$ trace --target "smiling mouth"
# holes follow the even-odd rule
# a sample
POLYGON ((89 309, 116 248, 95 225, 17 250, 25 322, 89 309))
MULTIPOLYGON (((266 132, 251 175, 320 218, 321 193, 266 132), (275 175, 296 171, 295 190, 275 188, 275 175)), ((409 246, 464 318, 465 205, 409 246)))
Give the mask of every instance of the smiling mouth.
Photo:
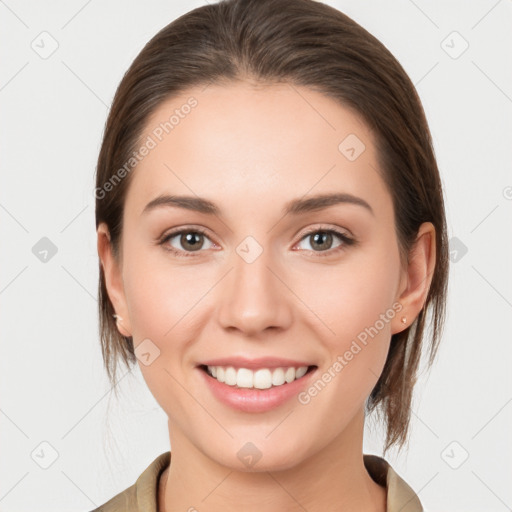
POLYGON ((257 389, 263 390, 283 386, 301 378, 315 370, 317 365, 296 367, 261 368, 254 371, 246 368, 235 368, 232 366, 212 366, 200 365, 199 368, 212 378, 222 383, 236 388, 257 389))

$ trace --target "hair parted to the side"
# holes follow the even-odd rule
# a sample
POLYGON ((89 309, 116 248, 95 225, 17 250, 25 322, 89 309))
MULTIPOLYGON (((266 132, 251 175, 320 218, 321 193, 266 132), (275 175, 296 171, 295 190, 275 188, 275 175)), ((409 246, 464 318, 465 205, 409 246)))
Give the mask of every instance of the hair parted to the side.
MULTIPOLYGON (((424 222, 432 222, 436 230, 436 262, 429 291, 423 309, 410 327, 392 337, 389 353, 382 373, 367 402, 367 412, 377 410, 383 415, 387 427, 385 451, 395 444, 401 449, 407 439, 413 390, 417 375, 426 327, 431 326, 431 335, 427 338, 428 366, 434 361, 444 325, 449 266, 447 232, 442 188, 429 129, 421 103, 413 84, 399 63, 382 43, 354 21, 338 10, 314 0, 228 0, 197 8, 183 15, 159 31, 145 46, 125 74, 116 92, 106 124, 96 172, 96 190, 105 190, 104 185, 129 159, 136 148, 148 118, 163 101, 194 86, 211 83, 225 84, 243 80, 261 84, 284 83, 309 87, 332 98, 358 114, 375 135, 380 172, 392 197, 401 262, 405 266, 420 226, 424 222)), ((99 313, 102 354, 110 382, 115 386, 118 361, 122 360, 127 367, 136 363, 132 339, 122 336, 116 328, 115 312, 107 294, 103 270, 100 263, 99 313)), ((123 210, 127 191, 133 175, 133 170, 108 192, 96 195, 96 228, 103 221, 109 228, 112 249, 118 260, 122 260, 121 244, 123 210)))

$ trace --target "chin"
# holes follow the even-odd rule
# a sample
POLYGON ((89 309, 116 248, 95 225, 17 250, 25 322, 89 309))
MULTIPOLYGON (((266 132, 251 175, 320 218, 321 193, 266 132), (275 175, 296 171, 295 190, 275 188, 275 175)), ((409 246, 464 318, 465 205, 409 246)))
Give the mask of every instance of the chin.
POLYGON ((306 458, 305 454, 297 450, 297 446, 304 445, 299 441, 290 443, 290 446, 285 446, 281 443, 275 444, 267 440, 263 442, 258 441, 252 442, 251 441, 241 442, 233 441, 230 446, 226 446, 220 453, 212 453, 210 449, 204 452, 206 456, 220 464, 234 471, 250 473, 283 471, 293 468, 301 463, 306 458))

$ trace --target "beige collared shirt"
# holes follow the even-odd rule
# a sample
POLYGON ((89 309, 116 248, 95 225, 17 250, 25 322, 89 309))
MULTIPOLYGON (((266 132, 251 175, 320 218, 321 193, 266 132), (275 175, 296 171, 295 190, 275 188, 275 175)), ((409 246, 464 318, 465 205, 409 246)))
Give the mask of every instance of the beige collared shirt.
MULTIPOLYGON (((92 512, 158 512, 157 506, 159 481, 160 476, 170 463, 170 450, 159 456, 144 470, 135 483, 92 512)), ((393 469, 383 458, 373 455, 364 455, 364 464, 371 477, 379 484, 387 488, 387 503, 386 512, 423 512, 424 510, 416 494, 411 488, 393 469)))

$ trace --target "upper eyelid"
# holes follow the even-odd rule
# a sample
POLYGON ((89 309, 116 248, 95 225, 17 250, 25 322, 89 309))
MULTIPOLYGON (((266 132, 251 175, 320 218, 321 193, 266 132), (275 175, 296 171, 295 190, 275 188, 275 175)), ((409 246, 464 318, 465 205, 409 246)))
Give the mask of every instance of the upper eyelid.
POLYGON ((195 227, 191 226, 193 227, 176 228, 176 230, 172 230, 169 232, 162 235, 160 239, 163 240, 169 239, 184 233, 188 233, 192 232, 202 234, 209 238, 212 243, 216 243, 210 237, 206 228, 199 227, 195 227))

